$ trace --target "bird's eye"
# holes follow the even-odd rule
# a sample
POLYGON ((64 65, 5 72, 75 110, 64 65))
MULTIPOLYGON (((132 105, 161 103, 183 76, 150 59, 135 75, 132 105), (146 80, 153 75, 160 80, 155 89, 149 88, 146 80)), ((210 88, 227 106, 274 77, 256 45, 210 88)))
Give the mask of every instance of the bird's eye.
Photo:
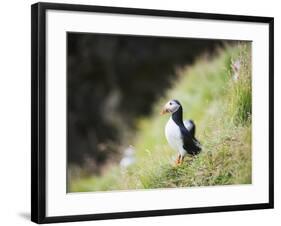
POLYGON ((171 101, 169 104, 170 105, 172 105, 171 101))

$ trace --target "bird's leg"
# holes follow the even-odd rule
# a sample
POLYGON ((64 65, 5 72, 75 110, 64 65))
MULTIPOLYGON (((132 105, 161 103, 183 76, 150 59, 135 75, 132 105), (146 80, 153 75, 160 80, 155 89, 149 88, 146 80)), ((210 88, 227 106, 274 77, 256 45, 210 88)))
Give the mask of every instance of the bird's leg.
POLYGON ((179 165, 180 163, 181 155, 179 153, 176 159, 176 165, 179 165))
POLYGON ((184 155, 181 155, 179 160, 179 164, 182 164, 184 160, 184 155))

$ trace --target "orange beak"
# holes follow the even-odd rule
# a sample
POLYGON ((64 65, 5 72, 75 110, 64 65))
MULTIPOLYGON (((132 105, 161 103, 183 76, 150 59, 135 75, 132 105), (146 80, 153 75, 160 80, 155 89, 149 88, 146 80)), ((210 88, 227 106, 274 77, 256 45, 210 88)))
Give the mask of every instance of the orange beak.
POLYGON ((163 115, 169 112, 167 108, 165 107, 164 106, 160 113, 160 115, 163 115))

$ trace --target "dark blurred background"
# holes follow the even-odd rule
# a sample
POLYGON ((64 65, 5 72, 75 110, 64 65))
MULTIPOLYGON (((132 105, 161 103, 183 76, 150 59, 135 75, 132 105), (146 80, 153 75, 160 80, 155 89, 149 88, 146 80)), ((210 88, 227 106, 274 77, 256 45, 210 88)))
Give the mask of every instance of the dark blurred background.
POLYGON ((211 53, 226 43, 226 41, 179 38, 121 35, 74 33, 67 33, 67 71, 68 133, 67 143, 68 151, 68 167, 77 166, 91 173, 99 173, 101 168, 109 161, 119 161, 120 151, 130 144, 129 140, 133 137, 135 120, 141 116, 149 115, 154 102, 158 100, 172 84, 177 68, 190 64, 199 56, 206 52, 211 53))

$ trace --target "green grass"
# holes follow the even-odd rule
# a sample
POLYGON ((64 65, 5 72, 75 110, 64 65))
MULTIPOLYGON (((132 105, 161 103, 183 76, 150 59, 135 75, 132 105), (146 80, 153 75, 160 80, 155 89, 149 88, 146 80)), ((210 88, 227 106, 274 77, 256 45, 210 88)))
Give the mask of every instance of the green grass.
POLYGON ((97 191, 131 189, 145 189, 217 185, 240 184, 251 184, 251 64, 251 43, 241 43, 237 45, 219 50, 216 56, 211 59, 201 58, 193 65, 182 69, 178 74, 177 81, 161 100, 156 104, 150 117, 137 120, 137 134, 132 144, 136 150, 136 163, 124 171, 116 165, 111 168, 103 175, 99 177, 74 178, 70 179, 70 191, 97 191), (184 119, 193 119, 197 127, 196 136, 203 146, 202 152, 196 157, 186 157, 183 164, 176 167, 173 162, 177 154, 168 145, 164 135, 164 128, 169 116, 159 116, 161 107, 170 99, 178 99, 184 107, 184 119), (238 81, 232 80, 231 63, 238 59, 241 64, 238 81))

